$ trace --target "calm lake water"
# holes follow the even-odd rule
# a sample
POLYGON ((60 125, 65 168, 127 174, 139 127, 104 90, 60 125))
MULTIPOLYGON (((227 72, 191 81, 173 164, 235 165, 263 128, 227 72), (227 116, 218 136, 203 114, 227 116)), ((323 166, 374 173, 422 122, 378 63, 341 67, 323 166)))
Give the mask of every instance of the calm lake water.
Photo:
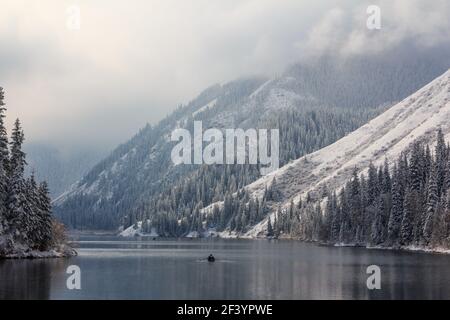
POLYGON ((77 241, 79 256, 68 259, 28 260, 14 260, 0 261, 0 299, 420 299, 450 299, 450 256, 446 255, 349 248, 326 247, 294 241, 254 240, 223 240, 219 239, 181 240, 128 239, 106 236, 82 236, 77 241), (381 267, 381 290, 368 290, 366 284, 366 267, 374 264, 381 267), (78 265, 81 270, 81 290, 68 290, 66 286, 68 265, 78 265), (210 264, 205 259, 212 252, 218 260, 210 264))

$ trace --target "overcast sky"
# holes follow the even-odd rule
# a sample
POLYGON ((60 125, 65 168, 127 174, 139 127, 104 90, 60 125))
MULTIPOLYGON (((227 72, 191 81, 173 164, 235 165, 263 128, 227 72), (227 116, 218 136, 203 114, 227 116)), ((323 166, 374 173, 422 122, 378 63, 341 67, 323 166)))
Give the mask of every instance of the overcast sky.
POLYGON ((76 146, 82 143, 108 149, 126 140, 147 122, 155 123, 181 103, 186 103, 211 84, 225 82, 241 76, 257 74, 276 75, 288 64, 332 50, 338 55, 373 54, 410 39, 424 46, 435 46, 449 41, 450 0, 361 1, 237 0, 117 0, 40 0, 2 0, 0 11, 0 84, 6 91, 9 122, 17 116, 22 119, 28 140, 48 142, 60 146, 76 146), (366 25, 368 4, 377 4, 381 7, 382 30, 368 32, 366 25), (74 5, 80 8, 80 30, 72 30, 66 26, 71 16, 67 9, 74 5))

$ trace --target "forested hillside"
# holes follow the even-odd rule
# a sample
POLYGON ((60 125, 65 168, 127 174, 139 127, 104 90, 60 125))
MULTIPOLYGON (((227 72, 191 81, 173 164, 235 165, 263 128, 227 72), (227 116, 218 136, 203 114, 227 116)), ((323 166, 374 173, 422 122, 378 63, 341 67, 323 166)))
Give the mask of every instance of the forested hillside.
MULTIPOLYGON (((450 176, 448 158, 449 149, 444 140, 450 138, 450 70, 352 133, 327 147, 303 157, 248 185, 224 201, 219 201, 200 211, 204 218, 215 221, 225 215, 225 221, 231 221, 223 229, 222 236, 259 237, 284 235, 310 240, 349 244, 398 246, 444 246, 448 233, 447 227, 443 227, 443 221, 439 220, 440 227, 431 227, 431 221, 424 230, 426 217, 433 220, 446 216, 448 180, 450 176), (409 194, 414 201, 414 218, 410 223, 415 235, 414 241, 400 240, 398 232, 405 208, 412 209, 403 203, 409 194), (437 242, 429 243, 432 228, 447 236, 441 236, 437 242), (436 190, 438 197, 434 196, 434 179, 437 183, 436 190), (436 217, 437 207, 436 203, 440 203, 440 212, 436 217), (261 222, 255 222, 254 216, 262 218, 261 222), (389 232, 395 233, 389 243, 389 232), (349 199, 356 194, 357 200, 349 199), (440 230, 441 225, 446 231, 440 230)), ((408 223, 408 213, 403 224, 408 223)))
POLYGON ((387 162, 377 168, 371 163, 367 174, 359 174, 356 167, 353 172, 353 176, 340 191, 328 194, 325 206, 307 198, 295 204, 291 204, 286 211, 278 210, 273 221, 268 221, 267 236, 276 236, 287 235, 304 240, 325 242, 336 244, 350 244, 370 246, 438 248, 450 248, 450 147, 446 144, 442 131, 439 130, 435 150, 431 151, 431 147, 420 142, 415 142, 410 151, 401 155, 392 169, 387 162))
POLYGON ((217 201, 223 201, 244 186, 259 178, 259 167, 249 165, 215 165, 211 166, 193 165, 173 166, 169 155, 175 143, 170 141, 170 133, 176 128, 187 128, 192 132, 194 120, 201 120, 204 128, 275 128, 280 130, 280 165, 284 165, 304 155, 320 149, 332 143, 358 128, 396 102, 404 98, 446 70, 442 61, 435 63, 427 59, 391 59, 381 61, 375 57, 336 62, 329 56, 315 63, 294 65, 280 76, 270 79, 257 77, 237 80, 223 85, 216 85, 209 88, 188 104, 179 108, 155 126, 148 125, 126 144, 120 146, 107 158, 94 167, 83 179, 55 201, 55 211, 70 227, 80 229, 114 229, 122 225, 126 227, 145 220, 144 230, 157 230, 161 235, 182 236, 196 229, 202 219, 199 215, 203 208, 217 201))

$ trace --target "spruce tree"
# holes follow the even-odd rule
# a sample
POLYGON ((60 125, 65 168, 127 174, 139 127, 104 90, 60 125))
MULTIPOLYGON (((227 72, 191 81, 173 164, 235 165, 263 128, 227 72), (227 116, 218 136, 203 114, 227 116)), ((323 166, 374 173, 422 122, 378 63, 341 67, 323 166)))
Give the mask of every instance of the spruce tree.
POLYGON ((383 240, 383 220, 384 202, 382 197, 379 197, 376 205, 373 220, 371 231, 371 242, 376 245, 382 244, 383 240))
POLYGON ((8 141, 6 129, 4 121, 5 117, 6 108, 4 102, 4 93, 3 88, 0 87, 0 235, 7 231, 4 230, 8 227, 8 225, 6 220, 7 216, 7 207, 6 207, 8 179, 7 172, 7 166, 9 159, 8 141))
POLYGON ((39 244, 41 243, 42 239, 40 227, 41 220, 39 214, 40 213, 38 187, 35 179, 34 172, 33 172, 30 177, 26 180, 25 185, 25 195, 26 199, 24 223, 23 227, 27 235, 27 243, 30 248, 35 249, 39 249, 39 244))
POLYGON ((439 129, 437 135, 437 141, 435 153, 436 168, 436 176, 437 192, 439 196, 440 196, 444 187, 445 177, 446 162, 448 157, 447 154, 447 150, 442 129, 439 129))
POLYGON ((385 158, 384 165, 384 172, 383 177, 384 175, 383 183, 383 192, 387 194, 389 194, 390 193, 392 188, 392 184, 390 172, 389 165, 387 158, 385 158))
POLYGON ((337 198, 336 193, 333 193, 331 201, 331 221, 330 240, 333 242, 337 242, 339 241, 339 237, 341 222, 341 220, 337 203, 337 198))
POLYGON ((373 163, 371 162, 370 161, 368 172, 368 178, 367 185, 368 183, 367 198, 367 205, 372 205, 377 197, 379 193, 379 189, 377 177, 377 170, 373 163))
POLYGON ((350 196, 349 200, 350 204, 350 208, 351 230, 349 230, 353 240, 357 240, 357 227, 361 227, 362 219, 361 193, 360 182, 358 175, 358 170, 355 168, 352 175, 352 179, 350 183, 350 196))
POLYGON ((8 166, 9 156, 8 144, 8 140, 7 133, 5 125, 5 115, 6 109, 4 101, 4 93, 3 88, 0 87, 0 163, 2 166, 4 170, 6 170, 8 166))
POLYGON ((439 172, 438 174, 439 169, 437 164, 432 170, 428 185, 427 192, 426 218, 424 224, 423 237, 425 241, 425 244, 429 244, 433 231, 433 224, 438 203, 439 199, 438 192, 438 181, 439 172))
POLYGON ((403 207, 403 215, 401 224, 400 237, 400 241, 402 245, 410 245, 413 240, 413 234, 414 212, 414 206, 415 202, 413 190, 408 190, 405 194, 404 202, 403 207))
POLYGON ((422 166, 420 152, 420 143, 416 141, 413 145, 412 153, 411 155, 409 169, 409 174, 410 182, 412 190, 419 191, 421 190, 422 186, 423 169, 422 166))
POLYGON ((389 217, 388 226, 388 243, 391 245, 395 245, 399 243, 400 237, 400 230, 402 221, 403 211, 403 201, 402 188, 398 180, 397 173, 394 177, 392 185, 392 205, 389 217))
POLYGON ((449 191, 450 189, 450 155, 448 155, 448 158, 446 163, 445 176, 444 191, 449 191))
POLYGON ((15 122, 11 138, 11 153, 9 167, 9 183, 7 195, 7 214, 9 226, 14 236, 15 236, 22 241, 27 241, 27 233, 30 227, 27 214, 27 209, 26 188, 24 180, 25 154, 22 150, 22 145, 24 141, 24 136, 18 118, 15 122))

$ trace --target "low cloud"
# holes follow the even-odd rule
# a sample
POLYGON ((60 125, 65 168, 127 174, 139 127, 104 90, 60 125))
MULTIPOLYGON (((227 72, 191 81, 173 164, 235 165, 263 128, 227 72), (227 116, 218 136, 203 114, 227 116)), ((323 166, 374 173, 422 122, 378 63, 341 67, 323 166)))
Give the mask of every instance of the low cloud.
POLYGON ((414 0, 359 2, 349 1, 319 1, 312 4, 294 0, 237 0, 223 1, 197 0, 177 1, 137 0, 132 2, 104 0, 83 1, 71 0, 51 0, 30 3, 26 0, 5 0, 0 13, 0 85, 6 89, 9 121, 18 116, 23 120, 27 136, 32 140, 46 141, 53 144, 78 146, 84 144, 110 148, 126 140, 147 122, 155 123, 181 103, 187 102, 203 89, 214 83, 227 81, 250 74, 278 75, 288 64, 313 56, 329 53, 344 56, 363 54, 376 54, 406 42, 428 47, 448 45, 449 23, 447 17, 450 12, 448 1, 426 1, 414 0), (372 31, 366 29, 366 8, 370 3, 381 6, 382 30, 372 31), (78 4, 81 11, 81 29, 75 32, 66 28, 67 7, 78 4))
POLYGON ((332 53, 339 56, 347 57, 352 55, 371 54, 378 54, 407 43, 413 43, 418 47, 439 47, 443 45, 449 46, 450 23, 448 17, 450 13, 450 2, 443 0, 432 1, 414 0, 403 0, 393 1, 384 0, 380 1, 365 1, 350 5, 346 3, 340 6, 329 9, 324 14, 310 30, 307 36, 307 40, 301 48, 308 56, 326 53, 332 53), (369 30, 366 26, 366 21, 369 16, 366 11, 369 5, 377 5, 381 11, 381 30, 369 30))

